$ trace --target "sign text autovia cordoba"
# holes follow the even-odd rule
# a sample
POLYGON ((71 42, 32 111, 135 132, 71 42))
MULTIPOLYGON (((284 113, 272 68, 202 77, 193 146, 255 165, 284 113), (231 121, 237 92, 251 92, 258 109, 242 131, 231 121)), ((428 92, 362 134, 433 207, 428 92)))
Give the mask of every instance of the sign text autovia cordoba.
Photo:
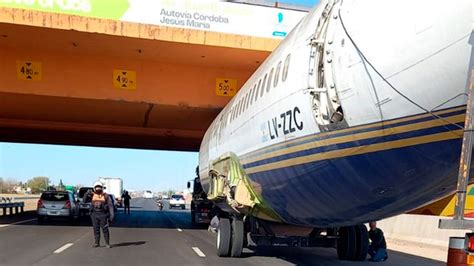
POLYGON ((180 11, 171 10, 167 10, 164 8, 162 8, 160 13, 161 17, 160 23, 169 25, 178 26, 183 26, 202 29, 210 29, 212 25, 217 23, 228 24, 229 22, 229 18, 219 15, 212 15, 214 14, 209 15, 196 12, 193 13, 180 11))

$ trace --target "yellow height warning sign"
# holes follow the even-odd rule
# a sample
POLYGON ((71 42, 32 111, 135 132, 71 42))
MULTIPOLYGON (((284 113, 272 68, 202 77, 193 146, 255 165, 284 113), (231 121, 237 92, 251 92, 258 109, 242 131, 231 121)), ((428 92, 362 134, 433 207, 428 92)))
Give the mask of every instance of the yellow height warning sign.
POLYGON ((20 60, 16 61, 17 71, 17 79, 19 80, 23 80, 40 81, 42 78, 42 64, 41 62, 29 61, 18 61, 20 60))
POLYGON ((113 85, 114 87, 119 89, 134 90, 136 89, 136 73, 135 71, 127 70, 114 70, 113 73, 113 85))
POLYGON ((216 78, 216 87, 215 92, 217 96, 233 96, 236 94, 237 90, 237 80, 235 79, 220 78, 216 78))

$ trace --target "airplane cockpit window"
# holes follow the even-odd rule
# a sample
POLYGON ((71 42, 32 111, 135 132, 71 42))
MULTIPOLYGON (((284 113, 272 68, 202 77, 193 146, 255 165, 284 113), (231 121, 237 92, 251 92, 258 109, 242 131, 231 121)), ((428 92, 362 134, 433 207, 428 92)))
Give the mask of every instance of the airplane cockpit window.
POLYGON ((267 89, 266 87, 267 94, 269 92, 272 85, 272 81, 274 73, 274 68, 272 68, 270 72, 269 77, 267 83, 267 89))
POLYGON ((275 74, 275 76, 273 84, 274 87, 277 87, 279 79, 280 72, 281 70, 281 66, 282 62, 280 61, 277 66, 275 74))
POLYGON ((291 57, 291 54, 288 54, 285 60, 282 74, 282 81, 285 82, 287 78, 289 66, 290 61, 291 57))

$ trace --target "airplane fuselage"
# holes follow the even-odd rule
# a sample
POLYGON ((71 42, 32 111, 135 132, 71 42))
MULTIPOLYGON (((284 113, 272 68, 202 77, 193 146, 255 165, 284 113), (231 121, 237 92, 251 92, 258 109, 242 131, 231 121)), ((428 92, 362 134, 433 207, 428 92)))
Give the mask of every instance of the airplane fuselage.
POLYGON ((315 227, 352 225, 388 217, 414 209, 453 192, 455 188, 465 110, 466 97, 465 93, 474 61, 471 7, 470 0, 459 0, 455 6, 441 1, 348 1, 341 2, 323 1, 303 19, 249 79, 212 123, 202 142, 199 157, 200 176, 204 190, 210 191, 210 171, 214 162, 225 153, 235 154, 243 170, 266 205, 285 223, 315 227))

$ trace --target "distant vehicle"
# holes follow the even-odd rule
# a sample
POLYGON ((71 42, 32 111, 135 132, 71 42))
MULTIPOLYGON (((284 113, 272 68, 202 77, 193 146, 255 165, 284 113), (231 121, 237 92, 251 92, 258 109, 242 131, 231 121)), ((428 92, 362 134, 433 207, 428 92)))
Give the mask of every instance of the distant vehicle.
POLYGON ((104 191, 108 194, 114 195, 114 197, 116 204, 120 207, 122 207, 122 204, 121 197, 123 193, 123 181, 121 178, 107 177, 102 177, 98 180, 103 184, 104 188, 104 191))
POLYGON ((185 200, 183 196, 184 195, 172 195, 169 202, 169 207, 170 209, 174 207, 181 207, 181 209, 185 209, 185 200))
POLYGON ((38 199, 37 208, 37 218, 39 224, 43 223, 45 218, 67 218, 71 220, 78 218, 79 212, 79 207, 76 203, 76 201, 73 193, 69 191, 46 191, 41 194, 39 201, 38 199))
POLYGON ((144 192, 143 197, 149 199, 153 198, 153 194, 152 191, 147 190, 147 191, 144 192))
POLYGON ((89 212, 91 208, 91 204, 90 200, 85 200, 84 197, 87 191, 91 191, 94 189, 91 187, 81 187, 78 191, 78 195, 77 195, 79 202, 79 215, 81 216, 89 214, 89 212))

